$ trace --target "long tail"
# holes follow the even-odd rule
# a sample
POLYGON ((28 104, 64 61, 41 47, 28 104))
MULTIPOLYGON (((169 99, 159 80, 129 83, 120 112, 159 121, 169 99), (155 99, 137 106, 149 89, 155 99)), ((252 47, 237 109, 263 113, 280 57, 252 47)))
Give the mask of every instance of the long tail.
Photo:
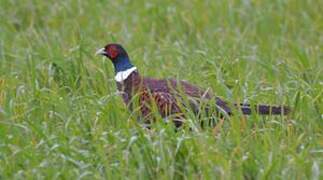
MULTIPOLYGON (((261 115, 287 115, 291 111, 289 107, 285 106, 280 106, 264 105, 260 104, 260 105, 251 106, 250 104, 234 104, 235 107, 241 109, 242 114, 249 115, 253 113, 254 112, 261 115)), ((233 111, 232 110, 227 103, 219 98, 216 99, 216 104, 219 109, 230 115, 232 115, 233 111)))
POLYGON ((257 113, 257 114, 264 115, 286 115, 290 112, 290 108, 286 106, 277 106, 265 105, 261 104, 253 106, 254 110, 249 104, 240 104, 240 106, 235 106, 239 108, 240 107, 243 114, 248 115, 252 114, 253 111, 257 113))

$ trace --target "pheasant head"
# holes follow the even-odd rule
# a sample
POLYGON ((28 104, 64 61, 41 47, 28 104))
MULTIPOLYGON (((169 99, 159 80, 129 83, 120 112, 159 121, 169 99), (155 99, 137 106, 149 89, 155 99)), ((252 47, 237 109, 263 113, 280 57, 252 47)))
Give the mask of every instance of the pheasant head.
POLYGON ((116 73, 115 80, 119 82, 125 80, 131 73, 137 69, 137 68, 132 65, 131 63, 128 55, 124 48, 119 44, 107 44, 106 46, 100 49, 96 52, 96 55, 102 55, 110 59, 114 66, 115 72, 116 73))

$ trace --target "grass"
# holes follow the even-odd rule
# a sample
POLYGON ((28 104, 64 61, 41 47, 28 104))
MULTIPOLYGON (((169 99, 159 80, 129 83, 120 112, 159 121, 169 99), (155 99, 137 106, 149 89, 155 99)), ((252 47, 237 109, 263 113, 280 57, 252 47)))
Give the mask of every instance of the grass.
POLYGON ((223 1, 176 1, 166 0, 161 2, 129 1, 79 1, 75 0, 57 1, 18 1, 0 0, 0 179, 150 179, 154 178, 163 179, 323 179, 323 157, 323 30, 322 1, 307 0, 223 1), (143 75, 160 78, 173 77, 187 80, 205 88, 209 87, 218 95, 233 102, 248 100, 254 103, 285 104, 293 108, 293 113, 288 117, 234 116, 218 128, 216 134, 212 128, 200 129, 193 118, 191 126, 196 127, 192 132, 184 128, 176 133, 171 125, 155 122, 151 131, 143 129, 126 109, 116 91, 113 68, 108 60, 94 56, 94 52, 108 42, 119 42, 125 46, 133 61, 143 75))

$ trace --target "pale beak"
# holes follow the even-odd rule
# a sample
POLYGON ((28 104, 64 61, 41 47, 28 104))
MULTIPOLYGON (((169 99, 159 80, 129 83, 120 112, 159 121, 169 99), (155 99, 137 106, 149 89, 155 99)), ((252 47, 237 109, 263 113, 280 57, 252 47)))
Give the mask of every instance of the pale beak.
POLYGON ((106 50, 105 52, 105 48, 100 48, 102 49, 97 50, 95 54, 96 55, 107 55, 106 50))

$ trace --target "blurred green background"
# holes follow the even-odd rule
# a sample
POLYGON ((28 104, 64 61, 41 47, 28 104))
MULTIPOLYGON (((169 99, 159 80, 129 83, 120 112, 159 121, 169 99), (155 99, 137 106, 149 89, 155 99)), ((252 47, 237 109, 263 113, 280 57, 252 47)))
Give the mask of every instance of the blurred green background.
POLYGON ((0 0, 0 179, 126 179, 267 179, 321 179, 323 164, 323 70, 323 1, 305 0, 258 0, 162 1, 95 1, 67 0, 63 1, 17 0, 0 0), (107 59, 93 56, 96 50, 111 42, 121 43, 127 50, 133 62, 143 75, 159 78, 173 77, 187 80, 205 88, 209 87, 218 95, 233 102, 247 101, 274 104, 286 104, 294 109, 289 117, 234 117, 215 129, 211 128, 202 129, 191 119, 193 130, 183 129, 175 133, 172 126, 157 122, 150 131, 142 128, 131 115, 116 92, 113 67, 107 59))

